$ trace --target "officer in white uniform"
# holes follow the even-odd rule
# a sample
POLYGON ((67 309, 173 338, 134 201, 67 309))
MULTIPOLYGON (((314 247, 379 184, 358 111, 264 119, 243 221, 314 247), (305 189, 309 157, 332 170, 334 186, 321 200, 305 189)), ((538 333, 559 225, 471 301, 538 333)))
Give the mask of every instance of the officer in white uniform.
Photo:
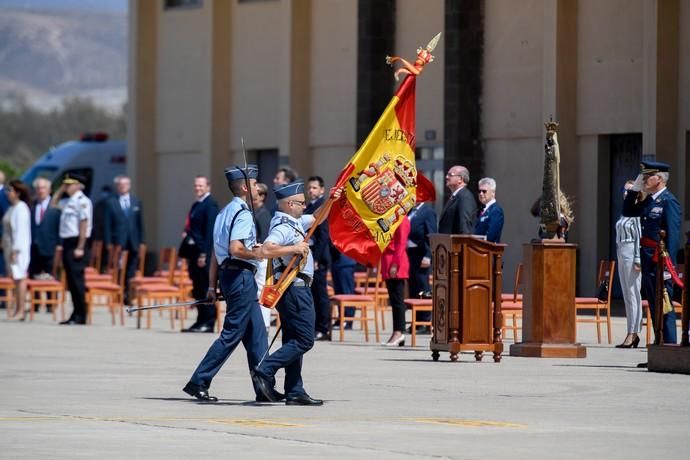
POLYGON ((51 204, 61 209, 59 229, 59 235, 62 240, 63 254, 63 263, 66 275, 67 285, 70 292, 73 304, 73 311, 70 318, 60 323, 64 325, 85 324, 86 320, 85 288, 84 271, 88 261, 88 251, 87 240, 92 233, 93 215, 92 201, 83 193, 85 178, 77 173, 69 173, 64 176, 61 189, 54 196, 51 204), (63 194, 67 194, 68 198, 61 199, 63 194))

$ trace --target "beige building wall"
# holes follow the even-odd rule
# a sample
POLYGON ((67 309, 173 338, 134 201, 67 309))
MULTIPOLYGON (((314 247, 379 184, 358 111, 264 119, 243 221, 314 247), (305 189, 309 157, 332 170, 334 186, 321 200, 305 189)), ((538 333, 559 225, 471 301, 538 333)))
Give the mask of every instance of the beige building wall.
MULTIPOLYGON (((544 61, 544 25, 543 0, 522 1, 520 8, 511 8, 512 2, 508 0, 488 0, 485 5, 485 25, 482 126, 485 156, 485 175, 492 177, 497 181, 497 199, 504 209, 505 221, 501 240, 508 245, 505 252, 505 288, 509 291, 516 267, 522 258, 522 244, 536 237, 539 221, 530 215, 530 207, 541 193, 543 166, 543 128, 542 109, 544 61)), ((471 176, 474 183, 480 178, 475 175, 471 176)))
POLYGON ((229 132, 231 148, 238 153, 241 148, 240 137, 244 136, 249 149, 280 148, 283 134, 285 104, 284 87, 287 80, 287 63, 290 58, 285 52, 284 42, 286 41, 287 27, 283 3, 278 1, 243 2, 232 2, 231 37, 231 85, 232 91, 230 109, 232 114, 229 132))
POLYGON ((580 26, 578 30, 577 119, 577 136, 622 133, 642 133, 643 71, 645 65, 643 55, 643 2, 636 0, 578 0, 578 21, 580 26))
MULTIPOLYGON (((418 79, 416 87, 416 115, 417 147, 430 146, 442 146, 444 137, 443 98, 445 49, 444 51, 443 37, 434 51, 435 60, 425 67, 422 76, 418 79), (436 140, 425 140, 426 131, 435 131, 436 140)), ((396 49, 390 53, 404 58, 412 63, 415 57, 417 48, 424 48, 435 35, 444 30, 444 0, 427 0, 423 2, 416 0, 397 0, 396 33, 395 37, 396 49)))
POLYGON ((681 201, 684 218, 684 231, 690 231, 690 216, 688 211, 690 207, 690 192, 688 188, 690 184, 688 178, 690 174, 690 0, 681 0, 680 5, 679 23, 680 27, 679 38, 679 102, 678 107, 679 111, 678 122, 678 171, 674 173, 670 180, 672 189, 681 201))
MULTIPOLYGON (((355 150, 357 83, 357 2, 334 0, 290 0, 243 2, 219 0, 194 8, 164 10, 159 2, 130 2, 131 45, 130 62, 130 167, 138 192, 145 201, 152 248, 177 244, 185 215, 194 198, 191 185, 195 174, 210 174, 214 180, 214 193, 223 201, 228 198, 221 172, 224 165, 241 162, 240 136, 246 137, 248 149, 275 149, 304 176, 320 173, 330 185, 355 150)), ((538 220, 529 214, 530 207, 540 193, 543 168, 543 123, 550 114, 565 121, 562 143, 564 190, 575 199, 576 222, 571 235, 578 246, 580 290, 594 284, 596 260, 603 255, 602 236, 605 229, 608 171, 598 169, 608 151, 608 134, 643 133, 645 147, 666 147, 663 154, 675 163, 670 186, 685 207, 688 140, 690 129, 690 0, 520 0, 486 0, 483 66, 482 127, 486 174, 498 180, 498 197, 507 215, 502 239, 509 244, 506 254, 507 286, 522 255, 522 245, 537 235, 538 220), (676 93, 677 107, 671 131, 663 117, 676 93), (669 32, 669 13, 677 12, 678 26, 669 32), (656 132, 674 133, 668 146, 656 132)), ((390 52, 412 60, 415 50, 444 28, 445 0, 398 0, 396 10, 396 49, 390 52)), ((444 42, 435 51, 436 61, 427 67, 417 86, 417 146, 442 146, 444 118, 444 42), (427 130, 436 131, 436 141, 423 140, 427 130)))
POLYGON ((357 45, 357 2, 345 2, 338 0, 319 0, 314 2, 311 19, 312 35, 310 51, 311 67, 310 71, 309 138, 309 161, 303 165, 296 165, 301 174, 306 177, 316 174, 322 176, 328 186, 333 184, 343 165, 352 157, 357 147, 354 142, 356 137, 357 45))
POLYGON ((192 188, 194 175, 208 175, 210 171, 210 152, 204 147, 209 131, 209 117, 210 111, 207 94, 211 79, 211 8, 206 2, 202 8, 180 9, 158 9, 158 47, 156 107, 156 150, 155 155, 158 166, 158 196, 167 203, 176 205, 156 206, 160 246, 178 245, 184 225, 185 217, 194 199, 192 188))

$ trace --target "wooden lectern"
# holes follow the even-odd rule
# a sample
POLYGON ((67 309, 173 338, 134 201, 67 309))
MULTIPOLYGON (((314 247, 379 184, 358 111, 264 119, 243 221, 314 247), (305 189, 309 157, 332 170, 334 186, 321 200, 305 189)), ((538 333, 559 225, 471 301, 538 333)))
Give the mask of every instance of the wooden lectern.
POLYGON ((492 243, 465 235, 430 234, 434 262, 433 269, 433 333, 430 345, 433 360, 438 361, 440 351, 449 351, 451 361, 457 361, 459 353, 463 351, 474 351, 476 360, 481 361, 484 351, 493 352, 493 360, 500 363, 503 346, 501 339, 501 328, 502 256, 505 245, 492 243))
POLYGON ((523 262, 525 266, 525 280, 523 298, 523 342, 510 346, 510 355, 523 357, 586 358, 586 348, 576 341, 575 285, 576 281, 576 245, 563 243, 535 242, 523 246, 523 262))

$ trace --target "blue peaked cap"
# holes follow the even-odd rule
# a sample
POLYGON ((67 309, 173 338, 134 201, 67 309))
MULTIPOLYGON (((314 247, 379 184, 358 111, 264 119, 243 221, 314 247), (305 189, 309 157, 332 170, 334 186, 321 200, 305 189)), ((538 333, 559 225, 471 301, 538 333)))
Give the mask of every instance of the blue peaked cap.
POLYGON ((660 172, 668 172, 670 169, 670 165, 666 163, 655 161, 641 161, 641 174, 654 174, 660 172))
POLYGON ((300 194, 304 194, 305 190, 304 183, 300 181, 301 182, 293 182, 289 184, 276 186, 273 190, 278 200, 300 194))
POLYGON ((230 167, 225 169, 224 172, 226 178, 228 182, 238 180, 245 180, 245 171, 246 173, 246 179, 258 179, 258 167, 254 164, 248 164, 246 170, 237 166, 230 167))

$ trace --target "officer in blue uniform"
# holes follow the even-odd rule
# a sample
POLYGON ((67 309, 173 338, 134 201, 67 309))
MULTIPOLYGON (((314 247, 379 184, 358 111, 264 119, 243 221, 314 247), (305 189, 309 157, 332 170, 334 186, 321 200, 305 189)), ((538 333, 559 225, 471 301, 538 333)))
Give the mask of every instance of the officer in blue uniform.
MULTIPOLYGON (((253 376, 255 386, 259 388, 267 399, 275 402, 272 380, 279 369, 285 368, 285 385, 286 405, 322 405, 323 401, 310 397, 304 389, 301 374, 302 356, 314 346, 315 313, 314 302, 310 288, 314 272, 314 265, 310 247, 305 239, 306 231, 314 222, 314 215, 302 215, 306 206, 304 184, 300 182, 294 182, 274 189, 279 208, 272 220, 269 234, 264 243, 262 249, 265 256, 274 259, 274 273, 277 280, 294 255, 300 256, 300 270, 292 284, 287 288, 277 305, 283 330, 283 346, 265 359, 261 365, 255 369, 253 376)), ((339 197, 342 190, 333 190, 334 197, 339 197)))
MULTIPOLYGON (((652 318, 655 319, 656 281, 656 270, 655 255, 660 237, 660 231, 664 230, 666 234, 665 243, 672 261, 675 265, 680 239, 681 217, 681 210, 678 200, 666 187, 669 177, 669 165, 661 162, 649 161, 642 161, 641 166, 641 172, 631 189, 627 194, 624 202, 623 215, 629 217, 640 217, 642 232, 640 253, 641 259, 642 281, 642 292, 648 301, 652 318), (647 194, 644 198, 641 194, 642 190, 647 194)), ((663 330, 663 343, 677 343, 675 311, 670 312, 664 315, 663 330)), ((665 284, 670 297, 672 298, 672 280, 667 280, 665 284)))
MULTIPOLYGON (((216 279, 220 280, 220 287, 226 301, 226 314, 219 338, 215 340, 183 390, 188 394, 204 401, 218 401, 208 391, 212 380, 241 340, 246 350, 250 372, 259 363, 267 350, 267 335, 257 297, 257 287, 254 277, 259 261, 263 256, 256 239, 257 232, 249 205, 250 199, 250 192, 255 186, 258 170, 255 165, 249 165, 246 171, 236 167, 225 170, 228 185, 234 196, 233 200, 219 213, 215 221, 213 233, 213 253, 211 261, 207 299, 212 304, 216 297, 216 279)), ((284 396, 276 392, 270 392, 271 400, 280 400, 284 396)), ((257 401, 265 401, 263 395, 255 388, 257 401)))

